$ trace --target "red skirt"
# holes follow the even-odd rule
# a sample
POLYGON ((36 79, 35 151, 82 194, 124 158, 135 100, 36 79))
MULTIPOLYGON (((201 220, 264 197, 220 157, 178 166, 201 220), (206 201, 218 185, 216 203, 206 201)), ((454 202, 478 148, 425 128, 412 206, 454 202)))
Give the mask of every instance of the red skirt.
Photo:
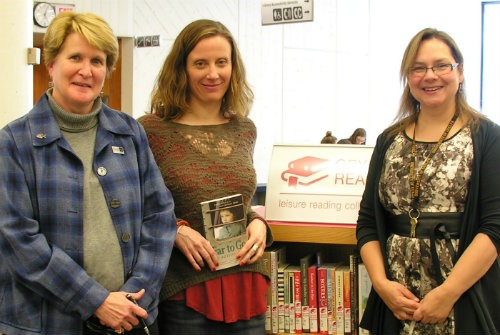
POLYGON ((267 305, 266 296, 269 285, 269 283, 265 276, 259 273, 249 272, 242 272, 224 276, 188 288, 184 291, 170 298, 173 300, 181 300, 185 299, 187 306, 206 316, 208 319, 230 323, 240 320, 247 320, 255 316, 266 313, 267 305))

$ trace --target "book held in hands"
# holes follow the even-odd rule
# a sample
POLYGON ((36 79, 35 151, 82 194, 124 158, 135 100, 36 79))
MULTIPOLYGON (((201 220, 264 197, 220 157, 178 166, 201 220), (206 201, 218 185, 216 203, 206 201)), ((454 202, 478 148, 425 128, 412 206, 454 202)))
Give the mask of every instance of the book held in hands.
POLYGON ((219 265, 216 270, 228 268, 239 264, 239 260, 235 256, 247 241, 246 230, 246 211, 243 205, 243 201, 241 193, 229 196, 200 202, 204 227, 205 237, 210 243, 217 254, 219 261, 219 265))

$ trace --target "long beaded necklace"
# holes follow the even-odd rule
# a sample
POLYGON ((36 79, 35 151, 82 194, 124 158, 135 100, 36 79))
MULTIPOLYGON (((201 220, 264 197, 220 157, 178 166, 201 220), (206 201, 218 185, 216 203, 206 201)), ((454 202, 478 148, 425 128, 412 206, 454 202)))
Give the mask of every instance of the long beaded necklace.
POLYGON ((424 171, 428 164, 435 154, 444 140, 445 140, 458 117, 458 113, 455 113, 438 141, 434 146, 415 177, 416 153, 415 131, 418 119, 415 120, 415 124, 413 132, 410 165, 409 177, 411 197, 411 208, 408 213, 410 220, 410 237, 416 237, 416 227, 418 223, 418 218, 420 214, 418 207, 420 185, 424 171))

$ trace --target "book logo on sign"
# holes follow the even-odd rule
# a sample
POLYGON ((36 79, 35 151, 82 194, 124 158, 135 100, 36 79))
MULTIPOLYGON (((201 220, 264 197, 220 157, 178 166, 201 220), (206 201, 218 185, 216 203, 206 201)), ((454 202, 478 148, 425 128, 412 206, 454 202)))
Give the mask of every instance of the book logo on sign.
POLYGON ((317 182, 327 177, 328 173, 329 160, 311 156, 307 156, 288 162, 288 170, 283 171, 281 174, 281 179, 286 182, 287 182, 289 187, 297 188, 297 185, 308 186, 317 182))

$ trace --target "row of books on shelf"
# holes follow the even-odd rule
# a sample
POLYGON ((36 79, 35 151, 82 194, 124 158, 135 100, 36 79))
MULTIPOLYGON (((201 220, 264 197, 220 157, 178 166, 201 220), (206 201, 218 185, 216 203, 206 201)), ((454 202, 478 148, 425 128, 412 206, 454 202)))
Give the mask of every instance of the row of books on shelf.
POLYGON ((371 286, 370 280, 364 266, 360 261, 359 255, 353 254, 345 262, 331 263, 324 262, 320 253, 305 255, 295 265, 286 261, 286 245, 266 249, 264 256, 269 268, 271 282, 267 295, 266 334, 286 333, 295 334, 305 333, 331 335, 367 335, 368 331, 361 329, 358 325, 363 313, 371 286))

